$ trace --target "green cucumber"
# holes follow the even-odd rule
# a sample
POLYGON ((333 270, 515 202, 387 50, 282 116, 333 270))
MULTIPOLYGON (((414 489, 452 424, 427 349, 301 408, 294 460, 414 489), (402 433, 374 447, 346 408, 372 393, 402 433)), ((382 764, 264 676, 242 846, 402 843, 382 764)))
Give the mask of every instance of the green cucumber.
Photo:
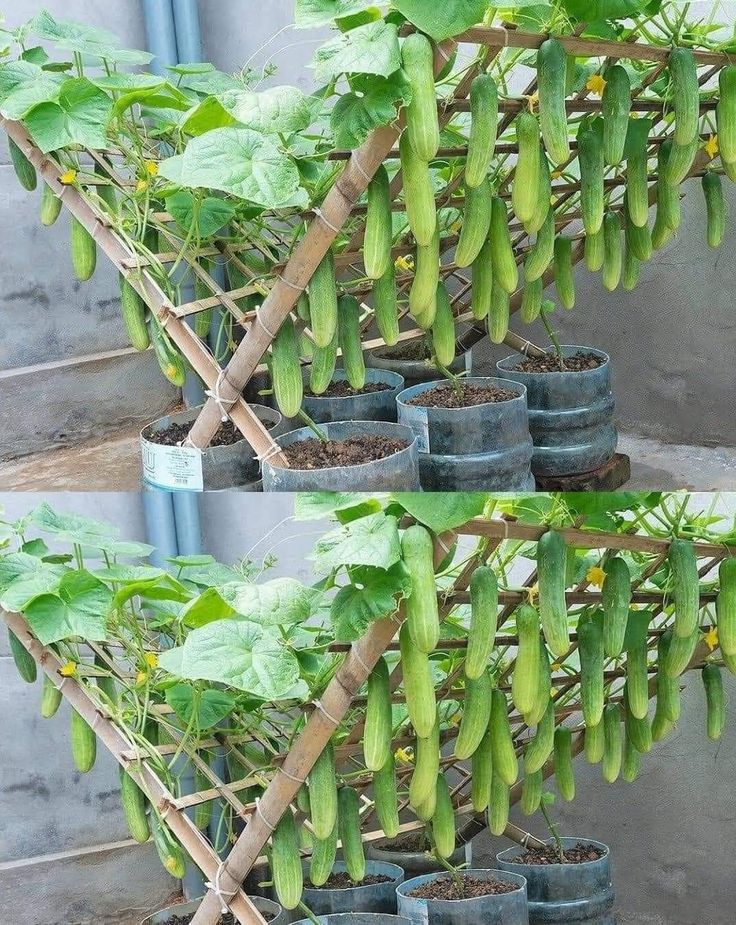
POLYGON ((492 753, 493 777, 498 777, 509 787, 515 783, 518 777, 518 763, 509 721, 508 707, 505 694, 497 688, 492 691, 492 699, 490 723, 492 734, 492 753))
POLYGON ((707 708, 707 721, 706 726, 708 738, 713 741, 719 740, 722 736, 725 725, 726 715, 725 698, 721 672, 719 666, 712 664, 707 664, 702 670, 702 678, 706 694, 707 708))
POLYGON ((689 145, 680 145, 675 143, 671 146, 665 167, 664 180, 668 185, 677 186, 687 177, 690 172, 700 147, 700 139, 697 135, 689 145))
POLYGON ((718 248, 722 243, 726 227, 726 208, 721 179, 719 175, 711 171, 707 171, 702 178, 702 187, 706 204, 707 215, 706 224, 707 229, 706 238, 709 247, 718 248))
POLYGON ((508 824, 510 805, 510 798, 509 785, 494 771, 491 783, 490 802, 487 814, 488 830, 497 837, 503 835, 508 824))
POLYGON ((580 654, 580 669, 581 673, 580 692, 583 716, 586 726, 597 726, 602 718, 604 706, 604 645, 602 628, 597 621, 587 618, 580 621, 578 625, 578 646, 580 654))
POLYGON ((652 745, 652 736, 650 724, 646 715, 642 718, 635 717, 631 712, 628 695, 628 689, 625 685, 624 692, 624 719, 626 734, 628 739, 636 750, 642 754, 648 753, 651 749, 652 745))
POLYGON ((540 807, 543 787, 543 775, 541 769, 531 774, 526 774, 523 780, 519 806, 520 810, 525 816, 529 816, 536 812, 540 807))
POLYGON ((508 332, 510 316, 510 297, 508 292, 494 279, 491 295, 491 304, 487 324, 490 339, 492 343, 499 344, 503 342, 508 332))
POLYGON ((337 821, 329 838, 323 840, 315 839, 310 860, 310 874, 309 879, 311 884, 316 887, 323 886, 328 880, 333 871, 337 854, 338 836, 338 826, 337 821))
POLYGON ((602 720, 597 726, 586 726, 584 737, 584 751, 587 762, 591 764, 596 764, 601 762, 604 754, 605 745, 604 730, 604 724, 602 720))
POLYGON ((88 773, 95 766, 97 749, 97 738, 95 733, 87 722, 76 709, 72 709, 71 716, 70 737, 72 754, 75 765, 80 773, 88 773))
POLYGON ((482 248, 472 266, 472 280, 471 309, 473 316, 476 320, 482 320, 486 318, 490 310, 493 281, 492 258, 492 248, 490 235, 484 243, 482 248))
POLYGON ((627 250, 641 262, 646 262, 651 259, 653 251, 651 232, 647 223, 640 227, 635 225, 631 220, 630 216, 627 213, 625 221, 625 242, 627 250))
POLYGON ((486 671, 494 647, 497 624, 498 602, 498 585, 496 575, 493 569, 487 566, 478 566, 473 572, 470 582, 470 594, 471 614, 464 670, 466 678, 477 679, 486 671))
POLYGON ((27 683, 34 683, 37 678, 37 668, 36 663, 33 657, 22 644, 16 635, 8 628, 8 633, 10 650, 15 666, 21 678, 27 683))
POLYGON ((291 316, 287 316, 278 331, 272 343, 271 352, 271 369, 274 397, 280 413, 287 418, 295 417, 301 409, 303 398, 303 381, 300 360, 299 342, 291 316))
POLYGON ((602 271, 602 281, 605 289, 610 292, 614 291, 620 283, 623 266, 623 253, 620 216, 618 212, 608 211, 604 217, 603 231, 604 237, 604 261, 602 271))
POLYGON ((431 827, 435 850, 438 856, 443 859, 450 858, 455 851, 456 833, 455 812, 449 787, 444 774, 438 774, 436 782, 436 793, 435 812, 432 819, 431 827))
POLYGON ((415 153, 409 140, 408 132, 403 132, 399 142, 400 157, 404 183, 404 198, 408 222, 416 242, 420 247, 429 245, 437 227, 437 212, 434 188, 428 164, 415 153))
POLYGON ((317 758, 308 776, 308 787, 312 826, 317 839, 322 840, 329 837, 334 827, 338 812, 338 801, 334 752, 332 744, 328 743, 317 758))
POLYGON ((568 160, 570 156, 570 149, 566 110, 566 86, 567 56, 561 43, 555 38, 549 38, 542 43, 537 53, 537 76, 541 132, 548 153, 554 163, 559 165, 568 160))
POLYGON ((605 579, 602 587, 601 602, 603 613, 603 637, 605 654, 612 659, 618 657, 623 650, 631 600, 631 578, 627 562, 620 556, 614 556, 604 565, 605 579))
POLYGON ((336 332, 330 345, 324 348, 314 345, 312 353, 310 368, 310 391, 315 395, 323 395, 332 381, 336 365, 338 342, 338 336, 336 332))
POLYGON ((648 156, 648 141, 647 136, 643 131, 630 132, 631 142, 626 163, 626 194, 628 214, 633 224, 638 227, 643 227, 648 223, 649 209, 648 156))
POLYGON ((673 638, 672 630, 667 629, 661 636, 658 643, 657 656, 658 671, 656 677, 656 710, 670 723, 675 723, 679 720, 681 711, 680 685, 676 677, 670 677, 666 669, 668 661, 670 648, 673 638))
POLYGON ((35 169, 29 160, 12 138, 8 137, 8 145, 11 162, 18 180, 23 188, 29 192, 35 190, 37 185, 37 175, 35 169))
POLYGON ((340 298, 338 305, 338 343, 341 351, 343 365, 348 383, 355 389, 361 389, 365 386, 366 372, 364 356, 361 343, 360 306, 357 299, 350 295, 345 295, 340 298))
POLYGON ((603 265, 605 257, 605 245, 602 227, 595 235, 586 235, 584 242, 584 258, 586 266, 591 272, 596 272, 600 271, 603 265))
POLYGON ((309 283, 309 307, 311 322, 311 330, 316 346, 326 349, 332 342, 337 330, 338 316, 338 301, 334 259, 332 252, 328 251, 317 267, 309 283))
POLYGON ((672 105, 675 117, 674 140, 678 145, 689 145, 698 134, 700 111, 700 91, 697 73, 697 67, 693 50, 689 48, 675 47, 670 53, 668 66, 672 87, 672 105))
POLYGON ((360 809, 360 799, 356 790, 351 787, 342 787, 339 792, 338 832, 341 844, 343 858, 348 875, 354 883, 360 883, 364 880, 366 873, 366 863, 361 834, 360 809))
POLYGON ((605 75, 606 83, 602 96, 603 132, 603 150, 606 165, 619 165, 623 158, 631 107, 631 85, 628 73, 623 66, 616 64, 607 68, 605 75))
POLYGON ((601 229, 604 215, 604 141, 598 124, 584 120, 581 124, 578 133, 578 156, 580 168, 580 205, 584 228, 586 235, 594 235, 601 229))
POLYGON ((534 709, 538 692, 540 664, 540 622, 537 610, 529 604, 521 604, 516 612, 516 623, 518 639, 517 654, 512 676, 511 694, 513 703, 520 714, 527 715, 534 709))
POLYGON ((465 760, 471 757, 479 746, 488 728, 491 717, 491 699, 493 688, 489 674, 485 671, 478 679, 465 679, 465 697, 461 722, 454 750, 455 757, 461 760, 465 760))
POLYGON ((630 783, 636 780, 640 772, 641 758, 641 754, 634 746, 628 734, 625 729, 624 736, 623 753, 621 771, 621 776, 624 781, 630 783))
POLYGON ((398 343, 400 330, 399 325, 398 298, 396 280, 395 262, 390 261, 386 274, 374 281, 373 290, 373 306, 376 323, 382 339, 387 346, 392 346, 398 343))
POLYGON ((547 644, 553 655, 559 657, 566 655, 570 647, 567 608, 565 593, 566 559, 566 547, 562 536, 554 530, 549 530, 540 537, 537 546, 537 560, 539 595, 539 608, 542 627, 547 644))
POLYGON ((696 550, 691 540, 676 538, 671 541, 668 557, 671 579, 671 587, 675 608, 675 616, 673 628, 676 637, 688 638, 697 630, 699 619, 699 580, 696 550))
POLYGON ((731 164, 736 163, 736 65, 730 64, 720 70, 719 77, 719 98, 716 108, 716 118, 719 149, 722 161, 731 164))
POLYGON ((492 775, 492 732, 490 722, 480 744, 473 754, 471 761, 471 802, 475 812, 481 813, 487 809, 490 801, 490 791, 492 775))
POLYGON ((134 349, 141 351, 146 350, 150 345, 150 336, 147 324, 147 306, 143 299, 136 290, 121 273, 119 278, 120 286, 121 311, 128 338, 134 349))
POLYGON ((368 679, 368 689, 363 738, 363 749, 365 765, 368 770, 375 772, 382 768, 391 755, 393 726, 391 692, 389 669, 385 659, 381 656, 368 679))
POLYGON ((143 844, 149 840, 151 832, 146 810, 147 806, 146 796, 139 786, 127 772, 121 766, 120 771, 120 783, 121 801, 126 824, 132 838, 137 842, 143 844))
POLYGON ((554 703, 550 700, 544 715, 538 725, 534 736, 527 744, 524 753, 524 770, 527 775, 535 773, 543 767, 553 750, 555 726, 555 714, 554 703))
POLYGON ((43 186, 40 213, 40 218, 43 225, 49 227, 55 224, 61 212, 62 206, 62 201, 60 197, 56 195, 48 184, 44 182, 43 186))
POLYGON ((55 715, 61 705, 62 697, 61 691, 50 677, 44 673, 40 713, 43 718, 50 718, 55 715))
POLYGON ((664 667, 668 676, 673 679, 678 678, 689 666, 695 653, 700 636, 699 630, 697 627, 691 637, 681 637, 673 633, 664 667))
POLYGON ((432 538, 428 530, 418 523, 407 528, 403 533, 401 540, 402 557, 411 582, 411 593, 406 600, 407 626, 414 644, 420 652, 427 654, 435 650, 439 639, 440 629, 438 605, 434 571, 432 538))
POLYGON ((572 759, 572 734, 570 729, 566 727, 560 727, 555 731, 554 742, 554 767, 555 779, 560 796, 567 802, 571 802, 575 796, 575 783, 572 759))
POLYGON ((633 291, 636 287, 638 283, 641 270, 641 262, 633 252, 628 242, 628 233, 625 237, 625 243, 624 258, 621 279, 622 286, 625 291, 633 291))
POLYGON ((412 146, 418 157, 428 163, 436 156, 440 142, 440 134, 434 74, 433 51, 431 41, 423 33, 416 32, 409 35, 404 41, 402 49, 402 56, 404 71, 410 83, 412 92, 411 101, 406 108, 407 134, 412 146))
POLYGON ((518 269, 513 249, 508 221, 507 207, 503 199, 498 196, 493 196, 491 203, 491 218, 490 225, 491 249, 494 283, 499 285, 506 293, 510 294, 514 292, 518 285, 518 269))
POLYGON ((408 625, 404 623, 401 628, 399 636, 404 688, 409 719, 418 737, 426 738, 431 735, 436 722, 436 708, 435 691, 428 656, 417 648, 411 637, 408 625))
POLYGON ((150 824, 155 848, 162 864, 171 877, 178 880, 182 880, 186 873, 187 861, 186 856, 182 848, 169 832, 161 818, 156 814, 152 814, 150 824))
POLYGON ((512 206, 518 220, 525 225, 533 219, 537 208, 537 199, 540 181, 540 131, 537 119, 529 110, 522 110, 516 121, 516 135, 518 151, 517 160, 513 176, 511 196, 512 206))
POLYGON ((719 589, 716 601, 717 626, 720 649, 724 655, 732 656, 736 655, 736 558, 726 558, 719 565, 719 589))
POLYGON ((648 650, 646 639, 642 639, 628 648, 626 655, 626 685, 629 709, 636 719, 644 719, 648 714, 649 691, 648 660, 648 650))
POLYGON ((71 236, 71 253, 73 269, 78 281, 88 281, 93 276, 96 268, 97 252, 97 246, 95 240, 85 227, 75 216, 71 216, 70 232, 71 236))
POLYGON ((525 230, 530 235, 537 234, 544 224, 546 219, 553 210, 551 205, 552 193, 552 183, 549 162, 544 147, 540 144, 540 164, 538 189, 535 209, 531 219, 525 223, 525 230))
POLYGON ((272 834, 271 863, 271 870, 274 889, 279 903, 286 910, 295 909, 301 901, 303 890, 303 873, 298 832, 291 809, 288 807, 272 834))
POLYGON ((531 282, 526 282, 523 291, 519 314, 521 322, 529 324, 535 321, 540 315, 543 299, 544 286, 541 277, 531 282))
POLYGON ((678 187, 671 185, 664 179, 673 145, 672 139, 667 139, 660 146, 658 154, 658 178, 656 186, 657 200, 656 222, 661 222, 673 232, 677 231, 681 222, 681 208, 679 191, 678 187))
POLYGON ((541 278, 552 262, 554 254, 555 232, 555 219, 553 211, 550 209, 545 220, 538 233, 536 239, 527 254, 524 266, 524 272, 526 283, 531 282, 541 278))
POLYGON ((387 761, 379 771, 373 773, 373 792, 377 818, 382 830, 387 838, 394 838, 398 834, 400 826, 396 775, 394 754, 391 752, 387 761))
POLYGON ((554 275, 556 291, 561 304, 568 311, 574 307, 576 298, 572 259, 572 242, 570 238, 564 235, 557 235, 554 244, 554 275))
POLYGON ((456 353, 455 349, 456 343, 455 320, 449 294, 443 281, 437 286, 436 309, 431 331, 434 354, 438 363, 447 368, 451 366, 455 359, 456 353))
POLYGON ((489 74, 481 74, 472 81, 470 93, 471 122, 465 172, 465 183, 468 188, 476 188, 486 179, 494 154, 498 124, 498 91, 496 83, 489 74))
POLYGON ((437 289, 440 279, 440 239, 439 226, 437 226, 430 242, 427 246, 418 246, 416 252, 414 279, 411 286, 409 297, 409 312, 416 319, 423 318, 422 328, 428 329, 433 322, 436 309, 436 299, 437 289))
POLYGON ((465 208, 462 220, 462 226, 459 239, 455 253, 455 261, 458 267, 464 268, 470 266, 476 259, 480 253, 488 237, 492 219, 492 193, 490 183, 486 179, 478 187, 466 189, 465 208))
POLYGON ((392 262, 392 219, 390 181, 385 167, 381 165, 369 185, 363 251, 365 270, 369 279, 376 280, 384 276, 392 262))
POLYGON ((610 703, 605 706, 603 717, 604 741, 604 752, 602 760, 602 772, 604 780, 609 783, 615 783, 620 773, 622 760, 623 742, 621 719, 621 709, 619 703, 610 703))

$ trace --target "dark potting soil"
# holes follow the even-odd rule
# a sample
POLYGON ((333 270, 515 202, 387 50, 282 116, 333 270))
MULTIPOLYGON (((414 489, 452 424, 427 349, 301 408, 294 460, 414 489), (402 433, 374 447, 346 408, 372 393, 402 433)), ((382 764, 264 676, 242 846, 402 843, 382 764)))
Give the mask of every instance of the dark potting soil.
POLYGON ((483 404, 503 402, 518 397, 516 392, 506 389, 493 386, 479 386, 467 384, 462 384, 458 393, 451 385, 441 385, 424 392, 407 401, 407 405, 453 409, 471 407, 483 404))
POLYGON ((542 848, 530 848, 523 854, 516 857, 513 862, 532 865, 567 864, 579 864, 600 859, 606 853, 596 846, 580 842, 570 848, 564 850, 564 861, 561 862, 559 852, 555 845, 549 845, 542 848))
MULTIPOLYGON (((194 913, 183 916, 175 916, 169 920, 170 925, 189 925, 194 917, 194 913)), ((219 925, 238 925, 237 921, 231 913, 227 913, 219 919, 219 925)), ((274 915, 270 912, 261 912, 261 914, 267 922, 273 921, 274 915)))
POLYGON ((382 382, 366 383, 361 389, 353 389, 346 380, 336 380, 331 382, 326 391, 317 396, 308 389, 304 393, 310 397, 323 398, 340 398, 351 397, 370 394, 388 390, 393 387, 387 383, 382 382))
MULTIPOLYGON (((153 443, 168 446, 176 446, 182 443, 188 435, 192 424, 179 424, 175 423, 162 430, 150 434, 147 439, 153 443)), ((211 442, 210 446, 231 446, 245 438, 230 420, 223 423, 211 442)))
POLYGON ((457 883, 453 877, 439 877, 424 884, 411 891, 408 895, 412 898, 435 900, 463 900, 492 895, 504 894, 519 889, 514 884, 494 879, 483 880, 467 875, 460 875, 457 883))
POLYGON ((366 434, 342 440, 324 443, 316 438, 298 442, 283 451, 291 467, 300 470, 311 470, 337 467, 354 466, 389 457, 407 448, 408 444, 404 441, 373 434, 366 434))
POLYGON ((378 846, 380 850, 391 852, 419 853, 429 850, 431 846, 424 833, 419 832, 417 833, 409 833, 393 840, 387 840, 379 842, 378 846))
POLYGON ((375 351, 375 355, 381 358, 396 360, 417 361, 427 360, 431 358, 431 351, 427 343, 422 340, 415 340, 411 341, 405 341, 393 346, 380 349, 375 351))
POLYGON ((513 370, 532 373, 579 372, 599 368, 604 362, 603 358, 595 354, 579 351, 575 354, 564 358, 564 368, 560 368, 559 360, 556 354, 546 354, 542 357, 527 357, 516 366, 513 370))
POLYGON ((391 882, 392 878, 385 875, 367 875, 361 882, 354 882, 346 872, 334 872, 322 886, 316 887, 309 881, 308 886, 311 889, 328 890, 341 890, 374 885, 391 882))

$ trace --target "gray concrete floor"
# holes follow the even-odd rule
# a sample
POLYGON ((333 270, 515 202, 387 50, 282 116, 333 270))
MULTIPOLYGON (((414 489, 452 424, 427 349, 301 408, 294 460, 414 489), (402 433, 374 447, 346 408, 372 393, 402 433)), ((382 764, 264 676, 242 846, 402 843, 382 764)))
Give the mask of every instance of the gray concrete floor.
MULTIPOLYGON (((0 463, 0 489, 23 491, 102 491, 106 490, 125 491, 138 490, 140 482, 140 455, 137 430, 123 433, 113 440, 87 443, 0 463)), ((704 447, 665 444, 658 441, 622 433, 618 450, 629 455, 632 462, 632 478, 625 486, 627 490, 663 490, 686 489, 700 491, 736 491, 736 447, 704 447)))

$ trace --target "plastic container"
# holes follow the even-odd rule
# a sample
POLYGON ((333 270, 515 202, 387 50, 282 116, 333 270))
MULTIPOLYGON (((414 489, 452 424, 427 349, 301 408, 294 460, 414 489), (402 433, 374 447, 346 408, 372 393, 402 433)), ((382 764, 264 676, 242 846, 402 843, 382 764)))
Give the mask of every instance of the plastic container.
MULTIPOLYGON (((168 925, 174 918, 194 914, 198 909, 201 903, 201 898, 193 901, 170 906, 144 919, 141 925, 168 925)), ((273 916, 270 920, 269 925, 287 925, 288 919, 286 914, 279 904, 262 897, 249 897, 254 906, 262 913, 273 916)))
MULTIPOLYGON (((404 880, 404 872, 402 868, 393 864, 374 861, 366 861, 366 875, 382 875, 392 878, 382 883, 343 889, 305 888, 302 901, 315 915, 324 915, 351 912, 396 913, 396 889, 404 880)), ((344 863, 337 862, 334 866, 334 872, 343 872, 347 869, 344 863)), ((304 868, 306 884, 309 873, 309 863, 305 863, 304 868)))
POLYGON ((614 421, 614 399, 612 394, 609 357, 606 353, 588 347, 566 346, 561 348, 565 357, 580 351, 593 354, 605 361, 596 369, 577 372, 532 373, 515 370, 521 359, 519 353, 497 362, 498 374, 526 386, 530 429, 534 445, 532 470, 536 476, 557 476, 590 472, 609 462, 615 453, 617 442, 617 433, 614 421))
MULTIPOLYGON (((393 371, 403 377, 407 388, 419 383, 436 380, 438 372, 437 368, 423 360, 413 360, 399 359, 392 355, 404 345, 399 344, 394 347, 378 347, 365 352, 365 362, 368 367, 393 371)), ((456 358, 449 368, 450 373, 457 374, 464 372, 469 376, 472 372, 472 353, 470 350, 456 358)))
MULTIPOLYGON (((396 398, 405 386, 403 377, 396 373, 380 369, 366 369, 366 383, 383 383, 388 386, 385 390, 347 397, 311 396, 305 393, 302 407, 306 414, 318 423, 358 420, 384 421, 397 422, 396 398)), ((346 381, 346 376, 344 370, 336 369, 332 381, 346 381)), ((309 373, 305 372, 305 384, 309 379, 309 373)))
POLYGON ((432 900, 413 898, 408 894, 429 881, 450 876, 447 872, 427 874, 407 881, 397 889, 398 911, 416 925, 489 925, 529 925, 526 884, 522 876, 497 870, 470 870, 460 872, 478 879, 493 879, 511 883, 515 887, 513 891, 501 894, 495 894, 463 900, 432 900))
POLYGON ((438 380, 418 384, 404 390, 398 397, 399 423, 409 426, 417 436, 422 487, 428 491, 533 491, 535 486, 530 467, 533 449, 530 433, 525 388, 519 383, 504 379, 473 377, 463 381, 474 386, 503 388, 513 392, 515 397, 506 401, 486 403, 465 408, 449 408, 427 407, 409 404, 410 400, 435 387, 450 384, 449 380, 438 380))
MULTIPOLYGON (((409 919, 401 916, 393 915, 364 913, 358 912, 356 913, 330 914, 317 917, 320 925, 412 925, 409 919)), ((312 921, 308 919, 302 919, 294 925, 313 925, 312 921)))
MULTIPOLYGON (((420 875, 444 870, 432 855, 426 852, 412 852, 383 849, 380 842, 366 842, 364 846, 366 858, 398 866, 404 871, 406 877, 415 877, 420 875)), ((468 868, 472 866, 472 843, 470 842, 458 847, 448 861, 455 867, 465 864, 468 868)))

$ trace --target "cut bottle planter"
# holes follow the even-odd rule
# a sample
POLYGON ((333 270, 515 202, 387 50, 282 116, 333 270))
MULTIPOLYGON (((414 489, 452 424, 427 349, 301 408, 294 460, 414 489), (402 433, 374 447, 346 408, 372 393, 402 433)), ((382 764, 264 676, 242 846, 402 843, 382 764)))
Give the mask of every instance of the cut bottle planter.
MULTIPOLYGON (((396 422, 397 418, 396 398, 405 386, 403 377, 391 371, 378 369, 366 369, 366 384, 386 384, 386 389, 346 397, 314 396, 306 394, 310 375, 305 372, 305 393, 302 406, 305 413, 317 423, 348 421, 381 421, 396 422)), ((346 373, 338 368, 333 375, 333 381, 346 381, 346 373)))
MULTIPOLYGON (((260 468, 251 445, 244 439, 228 446, 213 446, 201 451, 194 448, 165 445, 153 442, 150 438, 155 433, 177 424, 189 427, 197 418, 202 408, 195 408, 163 417, 149 424, 141 433, 141 443, 144 481, 153 487, 176 491, 196 491, 236 489, 242 491, 260 491, 260 468)), ((282 428, 282 417, 276 410, 264 406, 252 405, 252 409, 270 432, 276 435, 282 428)))
MULTIPOLYGON (((407 388, 420 383, 435 380, 438 372, 436 368, 423 359, 403 359, 394 355, 407 345, 399 343, 393 347, 378 347, 365 352, 365 362, 368 367, 393 371, 403 377, 407 388)), ((448 370, 456 375, 465 372, 470 375, 472 371, 472 351, 467 352, 456 358, 448 370)))
MULTIPOLYGON (((366 876, 385 876, 391 878, 385 882, 342 889, 311 888, 306 886, 301 900, 315 915, 323 915, 352 912, 395 913, 397 904, 396 889, 404 880, 404 872, 402 868, 392 864, 369 860, 366 864, 366 876)), ((337 861, 332 872, 346 872, 346 864, 337 861)), ((309 875, 309 863, 304 864, 305 884, 309 875)))
MULTIPOLYGON (((403 916, 357 912, 352 913, 320 915, 316 918, 320 925, 412 925, 411 921, 403 916)), ((302 919, 294 925, 314 925, 311 919, 302 919)))
MULTIPOLYGON (((201 903, 201 899, 178 904, 166 908, 143 920, 142 925, 170 925, 175 919, 195 914, 201 903)), ((260 897, 249 897, 251 902, 264 916, 269 921, 269 925, 286 925, 288 919, 281 906, 270 900, 260 897)))
POLYGON ((410 404, 410 400, 438 386, 450 386, 449 380, 425 382, 406 389, 398 396, 399 422, 411 428, 419 441, 421 486, 428 491, 533 491, 535 486, 530 467, 533 450, 524 385, 504 379, 475 377, 461 380, 463 384, 480 387, 502 388, 514 393, 514 397, 505 401, 491 402, 464 408, 428 407, 410 404))
POLYGON ((580 843, 593 846, 605 852, 599 859, 581 863, 559 864, 530 864, 520 863, 514 860, 524 853, 525 849, 521 847, 510 848, 497 855, 497 862, 503 870, 521 875, 527 879, 530 925, 550 925, 568 923, 587 923, 591 925, 617 925, 613 909, 615 896, 612 884, 609 849, 603 844, 592 840, 566 837, 561 839, 564 848, 570 848, 580 843))
MULTIPOLYGON (((263 481, 265 492, 292 492, 316 490, 335 491, 416 491, 420 489, 418 451, 416 438, 410 428, 388 422, 358 421, 327 423, 321 427, 329 441, 339 441, 358 436, 373 435, 399 440, 407 444, 405 448, 385 458, 352 466, 335 466, 319 469, 306 469, 275 467, 266 459, 263 464, 263 481)), ((285 449, 304 441, 317 439, 311 428, 305 427, 288 433, 279 438, 278 444, 285 449)))
POLYGON ((419 887, 437 879, 451 877, 447 872, 429 874, 406 881, 397 889, 398 913, 407 917, 415 925, 480 925, 529 925, 526 884, 523 876, 496 870, 470 870, 460 871, 460 876, 466 875, 479 880, 498 880, 513 885, 513 891, 459 900, 443 900, 414 898, 408 895, 419 887))
POLYGON ((526 372, 515 369, 521 359, 519 353, 497 362, 498 374, 526 386, 530 429, 534 445, 532 469, 536 476, 557 476, 590 472, 606 464, 614 456, 617 443, 617 432, 613 421, 614 403, 611 387, 609 356, 602 352, 588 347, 564 346, 561 351, 567 358, 578 352, 590 353, 603 360, 603 364, 594 369, 577 372, 526 372))
MULTIPOLYGON (((428 851, 411 851, 389 850, 381 847, 381 842, 367 842, 364 847, 366 857, 375 861, 380 861, 391 865, 395 865, 402 869, 408 878, 445 870, 428 851)), ((449 859, 449 863, 457 868, 464 863, 468 867, 472 866, 472 843, 468 843, 457 848, 449 859)))

